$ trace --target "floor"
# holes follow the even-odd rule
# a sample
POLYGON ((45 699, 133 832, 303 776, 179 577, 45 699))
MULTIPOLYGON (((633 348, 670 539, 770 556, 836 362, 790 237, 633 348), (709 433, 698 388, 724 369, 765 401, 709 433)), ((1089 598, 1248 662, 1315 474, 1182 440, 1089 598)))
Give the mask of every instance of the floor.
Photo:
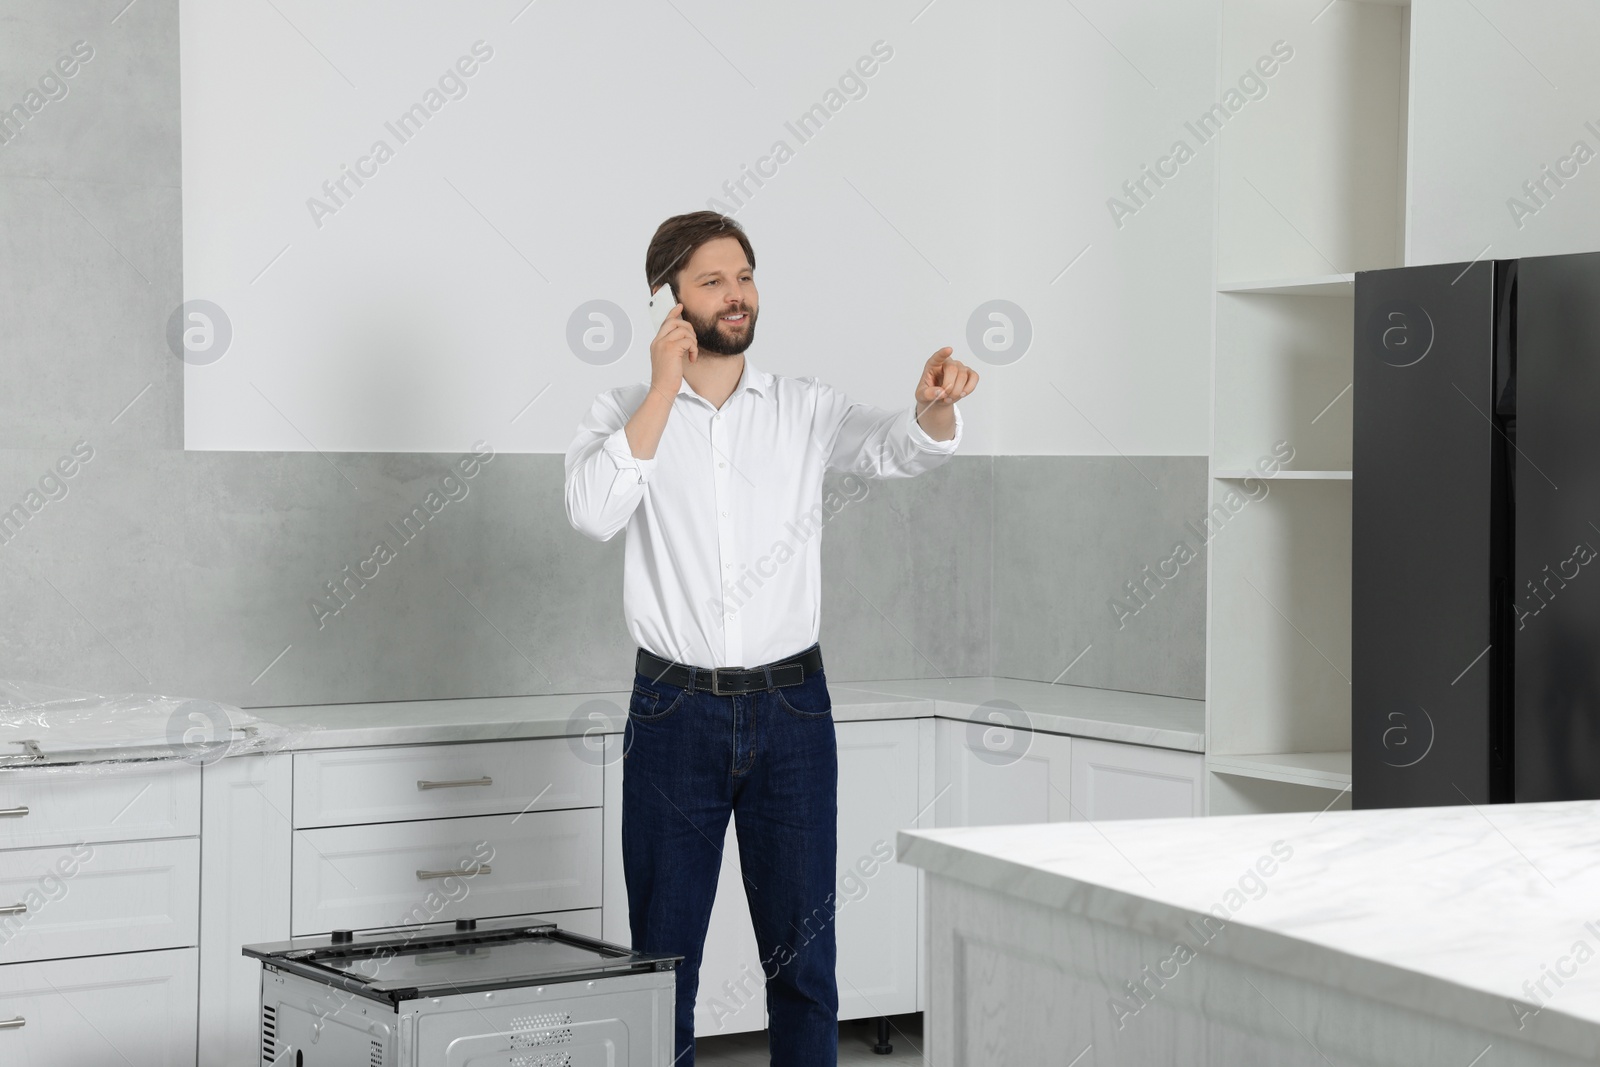
MULTIPOLYGON (((922 1061, 922 1015, 917 1013, 890 1017, 893 1052, 887 1055, 876 1055, 872 1049, 876 1036, 875 1019, 840 1023, 838 1062, 841 1066, 891 1064, 922 1061)), ((765 1067, 768 1063, 768 1034, 764 1031, 702 1039, 696 1042, 696 1067, 765 1067)))

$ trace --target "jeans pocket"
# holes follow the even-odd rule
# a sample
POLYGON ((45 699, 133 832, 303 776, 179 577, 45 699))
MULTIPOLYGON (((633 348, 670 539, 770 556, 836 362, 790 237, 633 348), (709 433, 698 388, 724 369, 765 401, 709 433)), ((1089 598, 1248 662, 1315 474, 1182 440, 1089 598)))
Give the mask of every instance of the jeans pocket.
POLYGON ((831 699, 828 692, 824 675, 819 673, 807 677, 798 685, 778 687, 775 691, 780 706, 792 714, 803 719, 819 719, 831 715, 831 699))
POLYGON ((686 689, 663 682, 641 678, 635 680, 628 710, 629 719, 641 722, 654 722, 664 719, 676 711, 685 699, 686 689))

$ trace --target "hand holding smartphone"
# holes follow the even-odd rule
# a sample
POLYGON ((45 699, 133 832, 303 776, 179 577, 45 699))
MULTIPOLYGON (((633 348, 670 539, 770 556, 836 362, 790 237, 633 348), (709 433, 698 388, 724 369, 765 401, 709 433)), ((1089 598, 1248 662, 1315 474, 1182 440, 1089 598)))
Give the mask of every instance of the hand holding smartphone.
POLYGON ((670 284, 664 284, 649 298, 649 308, 652 325, 658 333, 676 303, 670 284))
POLYGON ((680 306, 674 298, 670 284, 663 284, 650 298, 648 308, 657 334, 650 343, 652 371, 652 383, 668 396, 675 395, 683 376, 684 367, 697 359, 698 351, 694 328, 682 315, 681 309, 674 313, 680 306))

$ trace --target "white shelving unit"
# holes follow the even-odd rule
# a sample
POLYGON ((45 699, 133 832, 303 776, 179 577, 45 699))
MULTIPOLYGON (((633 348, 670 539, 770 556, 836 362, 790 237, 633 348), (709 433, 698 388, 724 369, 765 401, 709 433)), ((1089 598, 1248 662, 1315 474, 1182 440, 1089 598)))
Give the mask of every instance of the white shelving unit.
POLYGON ((1349 296, 1353 293, 1354 273, 1348 273, 1289 279, 1248 282, 1222 283, 1217 286, 1217 292, 1279 295, 1330 296, 1349 296))
POLYGON ((1347 751, 1248 756, 1220 756, 1207 758, 1208 773, 1227 775, 1256 780, 1269 781, 1327 789, 1342 790, 1349 787, 1351 780, 1351 754, 1347 751))
POLYGON ((1294 53, 1268 82, 1269 92, 1223 129, 1219 148, 1208 571, 1207 812, 1213 814, 1350 807, 1350 577, 1353 272, 1404 263, 1410 7, 1344 0, 1318 13, 1268 0, 1224 0, 1221 73, 1247 70, 1277 42, 1288 42, 1294 53))
MULTIPOLYGON (((1352 472, 1348 470, 1280 470, 1272 475, 1272 479, 1303 480, 1341 480, 1348 481, 1352 479, 1352 472)), ((1262 473, 1254 470, 1231 470, 1217 469, 1212 471, 1212 479, 1223 481, 1241 481, 1247 479, 1262 479, 1262 473)))

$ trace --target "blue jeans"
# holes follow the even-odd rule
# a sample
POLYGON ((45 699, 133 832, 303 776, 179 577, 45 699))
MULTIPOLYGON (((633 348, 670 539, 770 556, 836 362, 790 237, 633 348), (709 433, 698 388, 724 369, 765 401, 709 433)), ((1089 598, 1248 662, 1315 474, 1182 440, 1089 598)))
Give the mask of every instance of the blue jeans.
POLYGON ((622 849, 634 948, 683 955, 676 982, 676 1067, 694 1064, 694 1014, 703 944, 715 895, 728 819, 734 817, 745 891, 764 974, 708 975, 713 1011, 733 1011, 755 995, 764 976, 771 1064, 828 1067, 837 1063, 836 941, 834 924, 837 835, 837 753, 831 702, 821 671, 797 685, 725 697, 636 676, 624 735, 622 849))

